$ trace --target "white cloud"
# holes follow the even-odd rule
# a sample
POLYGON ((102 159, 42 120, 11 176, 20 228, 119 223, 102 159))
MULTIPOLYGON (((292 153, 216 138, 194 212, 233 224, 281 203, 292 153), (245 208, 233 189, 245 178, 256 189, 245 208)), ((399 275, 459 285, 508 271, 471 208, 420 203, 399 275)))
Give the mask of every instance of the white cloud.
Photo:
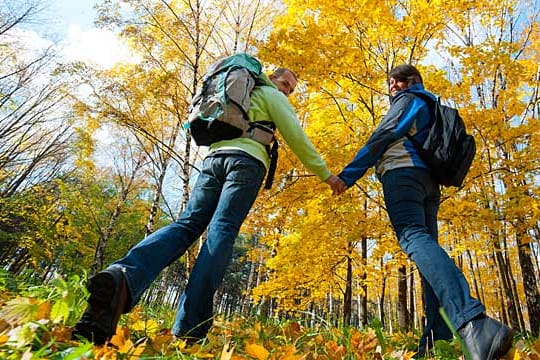
POLYGON ((13 28, 1 38, 2 42, 7 43, 15 49, 18 49, 20 56, 30 58, 50 47, 53 46, 53 41, 44 38, 33 30, 13 28))
POLYGON ((117 63, 133 63, 140 61, 140 57, 135 54, 125 43, 110 30, 94 28, 87 30, 82 30, 80 25, 74 24, 69 26, 67 35, 65 39, 55 45, 53 41, 43 36, 37 32, 31 29, 13 29, 3 36, 2 40, 20 49, 18 54, 25 58, 31 59, 44 50, 52 46, 56 48, 58 52, 58 57, 61 62, 82 61, 100 68, 105 69, 110 68, 117 63))
POLYGON ((136 62, 138 58, 112 31, 104 29, 93 28, 89 30, 82 30, 80 26, 71 24, 68 29, 68 34, 66 39, 62 44, 62 48, 61 53, 63 58, 68 61, 83 61, 104 68, 111 68, 116 62, 131 63, 136 62))

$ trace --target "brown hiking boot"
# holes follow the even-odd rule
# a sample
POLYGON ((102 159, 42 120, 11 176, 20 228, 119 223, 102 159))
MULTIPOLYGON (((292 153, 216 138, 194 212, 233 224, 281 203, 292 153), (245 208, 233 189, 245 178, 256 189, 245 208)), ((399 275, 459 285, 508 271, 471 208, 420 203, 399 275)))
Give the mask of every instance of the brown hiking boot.
POLYGON ((75 326, 72 333, 72 339, 83 337, 93 342, 97 345, 102 345, 115 334, 117 325, 121 314, 127 309, 129 298, 130 297, 125 278, 120 267, 112 267, 100 272, 90 278, 87 285, 90 295, 88 302, 88 306, 82 317, 75 326))

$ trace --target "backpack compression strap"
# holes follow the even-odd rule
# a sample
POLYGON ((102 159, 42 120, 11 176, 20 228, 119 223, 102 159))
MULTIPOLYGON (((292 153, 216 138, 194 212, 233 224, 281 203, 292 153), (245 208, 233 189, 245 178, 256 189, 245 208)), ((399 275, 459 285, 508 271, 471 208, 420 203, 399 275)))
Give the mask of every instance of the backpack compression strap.
POLYGON ((265 184, 265 189, 270 189, 272 185, 277 165, 278 155, 278 145, 279 145, 277 140, 275 140, 271 147, 267 144, 266 148, 270 156, 270 164, 265 184))
POLYGON ((274 135, 275 124, 269 121, 250 122, 250 128, 244 133, 243 137, 248 137, 266 146, 266 150, 270 157, 270 163, 265 183, 265 189, 270 189, 272 185, 277 166, 278 154, 278 142, 274 135))

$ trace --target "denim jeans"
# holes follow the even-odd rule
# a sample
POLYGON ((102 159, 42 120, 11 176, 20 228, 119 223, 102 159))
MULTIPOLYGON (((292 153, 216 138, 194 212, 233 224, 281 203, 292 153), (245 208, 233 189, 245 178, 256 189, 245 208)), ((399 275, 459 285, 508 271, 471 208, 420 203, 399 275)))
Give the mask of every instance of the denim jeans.
POLYGON ((201 172, 191 193, 185 210, 175 222, 162 228, 148 236, 129 251, 125 257, 113 263, 110 267, 122 267, 131 295, 130 309, 136 304, 143 293, 163 269, 181 256, 201 235, 207 228, 207 238, 200 251, 180 301, 172 331, 174 335, 201 338, 206 335, 212 324, 214 294, 221 283, 232 256, 233 244, 241 226, 256 198, 266 171, 262 163, 244 152, 231 150, 213 153, 205 158, 201 172))
POLYGON ((438 183, 432 178, 428 170, 420 168, 410 167, 390 170, 383 175, 381 179, 387 211, 401 247, 418 268, 422 279, 424 304, 427 323, 420 342, 421 347, 427 344, 432 347, 432 340, 449 339, 453 336, 439 314, 439 306, 444 309, 456 330, 478 315, 484 312, 485 308, 478 300, 471 297, 469 286, 463 274, 444 250, 438 243, 438 235, 437 216, 440 199, 440 192, 438 183))

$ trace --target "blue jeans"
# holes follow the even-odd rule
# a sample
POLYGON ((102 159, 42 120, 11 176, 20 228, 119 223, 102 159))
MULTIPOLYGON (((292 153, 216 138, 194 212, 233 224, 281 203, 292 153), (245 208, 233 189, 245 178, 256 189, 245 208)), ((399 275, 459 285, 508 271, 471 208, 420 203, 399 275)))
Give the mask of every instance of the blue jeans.
POLYGON ((143 293, 163 269, 181 256, 201 235, 207 228, 207 238, 200 251, 184 292, 181 298, 172 331, 174 335, 201 338, 206 335, 212 324, 214 294, 221 283, 232 256, 233 244, 241 226, 255 200, 265 175, 266 169, 262 163, 243 151, 218 151, 204 159, 202 168, 185 210, 175 222, 158 230, 147 237, 129 251, 125 257, 113 263, 110 267, 121 267, 124 272, 131 296, 130 308, 136 304, 143 293))
POLYGON ((484 312, 485 308, 478 300, 471 297, 468 284, 463 274, 444 250, 438 243, 437 215, 440 201, 440 192, 438 183, 433 179, 428 170, 420 168, 409 167, 391 170, 385 173, 381 179, 387 211, 401 247, 418 268, 422 279, 424 304, 427 323, 420 342, 420 346, 425 346, 427 342, 431 348, 433 340, 446 339, 452 339, 452 334, 440 316, 439 307, 444 309, 456 330, 478 315, 484 312))

